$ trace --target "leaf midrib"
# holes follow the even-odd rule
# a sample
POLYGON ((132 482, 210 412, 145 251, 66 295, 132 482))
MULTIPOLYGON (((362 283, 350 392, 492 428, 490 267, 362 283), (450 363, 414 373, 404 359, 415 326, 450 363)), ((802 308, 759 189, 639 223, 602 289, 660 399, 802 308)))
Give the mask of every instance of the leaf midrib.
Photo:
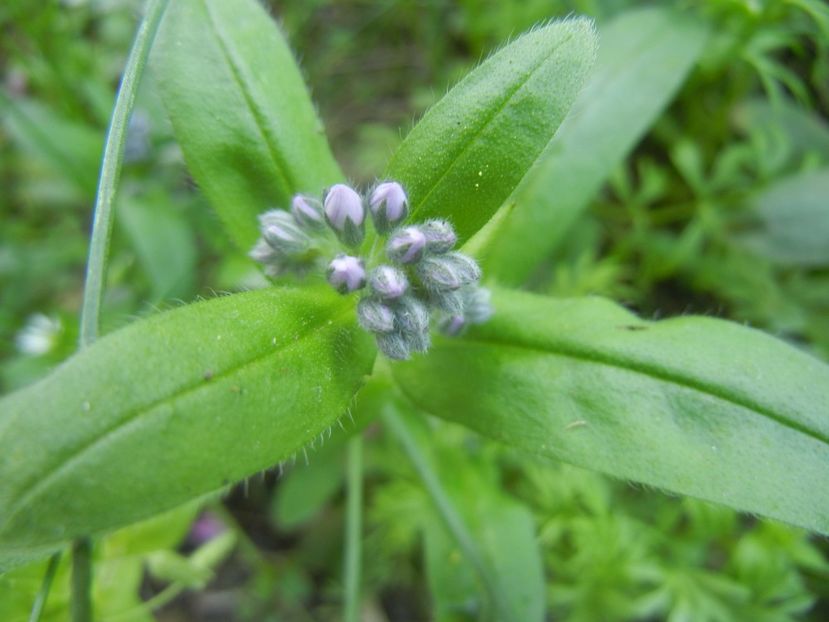
MULTIPOLYGON (((188 394, 207 387, 202 376, 197 376, 192 383, 185 384, 170 393, 147 404, 140 406, 113 425, 95 434, 85 443, 79 446, 70 454, 62 457, 60 461, 49 467, 45 475, 29 488, 30 481, 21 486, 28 491, 10 506, 10 510, 0 530, 0 534, 30 501, 36 497, 65 471, 80 460, 86 453, 102 443, 108 438, 149 412, 169 402, 173 402, 188 394)), ((352 309, 346 306, 343 310, 330 316, 320 316, 320 322, 312 325, 298 335, 296 339, 284 343, 279 347, 248 359, 238 364, 232 365, 212 376, 211 385, 216 381, 233 375, 247 367, 261 362, 272 356, 283 353, 298 345, 307 337, 325 325, 327 321, 335 322, 352 309)))
POLYGON ((415 214, 427 201, 444 179, 456 165, 460 159, 473 145, 487 128, 504 110, 513 98, 529 81, 539 68, 547 62, 559 48, 572 38, 573 34, 569 31, 566 37, 560 41, 529 70, 523 78, 516 83, 515 87, 510 90, 499 105, 491 114, 486 117, 476 130, 470 134, 468 138, 455 154, 440 176, 432 185, 428 192, 412 208, 411 213, 415 214))
POLYGON ((282 181, 282 185, 287 188, 289 193, 298 187, 287 162, 281 156, 278 147, 278 140, 273 136, 253 93, 254 89, 245 76, 242 68, 234 57, 226 36, 220 27, 207 0, 201 0, 213 35, 234 79, 235 80, 252 116, 257 129, 265 145, 276 172, 282 181))
MULTIPOLYGON (((615 358, 592 350, 575 347, 571 344, 562 343, 548 344, 544 347, 522 341, 505 341, 490 337, 486 339, 480 336, 475 338, 464 337, 463 343, 475 343, 479 345, 505 347, 573 359, 620 369, 700 392, 725 402, 757 413, 770 419, 787 428, 800 433, 829 446, 829 437, 807 427, 758 403, 740 396, 730 394, 727 390, 710 383, 681 375, 649 364, 625 359, 621 357, 615 358)), ((451 347, 462 347, 462 341, 451 347)))

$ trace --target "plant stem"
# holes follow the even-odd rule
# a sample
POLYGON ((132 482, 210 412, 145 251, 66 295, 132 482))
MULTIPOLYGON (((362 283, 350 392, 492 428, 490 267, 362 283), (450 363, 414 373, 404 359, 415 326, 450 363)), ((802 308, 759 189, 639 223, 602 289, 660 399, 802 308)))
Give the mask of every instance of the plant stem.
POLYGON ((41 616, 51 588, 52 582, 61 558, 61 552, 59 551, 51 556, 44 575, 41 587, 36 597, 31 610, 29 618, 29 622, 39 622, 41 616))
POLYGON ((360 594, 362 507, 363 468, 362 459, 362 438, 357 435, 348 441, 347 452, 347 504, 346 527, 345 556, 344 565, 345 599, 344 622, 360 622, 360 594))
POLYGON ((72 563, 71 586, 72 597, 71 602, 71 622, 92 622, 92 600, 91 596, 92 576, 92 542, 90 538, 82 538, 74 541, 72 547, 72 563))
MULTIPOLYGON (((112 211, 121 169, 128 126, 136 98, 139 84, 157 30, 169 0, 148 0, 145 16, 139 26, 128 57, 117 95, 106 139, 98 183, 80 319, 80 349, 86 348, 96 340, 99 332, 100 314, 106 266, 112 227, 112 211)), ((91 554, 92 542, 88 537, 74 541, 72 548, 72 622, 90 622, 92 618, 91 594, 92 566, 91 554)))
POLYGON ((112 228, 112 210, 123 158, 129 120, 133 109, 141 77, 158 27, 169 0, 148 0, 146 14, 139 27, 128 58, 117 96, 105 144, 96 198, 89 255, 87 265, 80 324, 80 344, 83 349, 97 339, 106 264, 112 228))
POLYGON ((497 620, 512 620, 506 599, 501 593, 496 579, 470 532, 463 518, 457 510, 448 494, 442 486, 438 475, 430 464, 428 457, 393 404, 390 404, 382 410, 382 417, 387 427, 396 438, 414 467, 444 524, 457 543, 462 553, 478 575, 483 587, 495 610, 497 620))

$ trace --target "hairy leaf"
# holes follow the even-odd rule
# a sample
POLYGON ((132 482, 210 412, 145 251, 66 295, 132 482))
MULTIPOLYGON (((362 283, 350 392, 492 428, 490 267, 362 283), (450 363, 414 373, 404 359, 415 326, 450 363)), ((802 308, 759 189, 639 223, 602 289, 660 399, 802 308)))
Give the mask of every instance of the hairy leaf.
POLYGON ((394 367, 397 379, 407 395, 423 409, 529 451, 599 471, 767 516, 829 534, 829 367, 790 346, 754 330, 713 318, 685 317, 657 322, 644 321, 611 302, 598 298, 559 300, 517 293, 496 295, 494 318, 464 339, 439 341, 427 357, 394 367))
POLYGON ((486 222, 510 194, 546 146, 569 110, 594 60, 596 39, 591 20, 579 18, 554 22, 529 32, 496 53, 468 75, 428 112, 412 130, 393 156, 386 173, 387 177, 401 180, 408 189, 413 216, 419 220, 434 217, 449 217, 463 242, 486 222))
POLYGON ((295 61, 279 30, 256 0, 190 0, 170 4, 159 32, 153 59, 161 95, 192 175, 219 214, 233 240, 246 252, 257 238, 256 215, 271 207, 287 207, 292 194, 299 191, 318 193, 341 177, 295 61))
POLYGON ((613 170, 626 156, 670 101, 701 53, 707 30, 686 16, 666 8, 647 8, 626 12, 598 30, 601 43, 595 68, 587 85, 580 94, 569 115, 535 168, 508 202, 516 207, 493 238, 493 244, 486 254, 485 270, 503 283, 516 284, 523 282, 541 260, 555 248, 613 170))
POLYGON ((0 569, 83 534, 95 533, 139 520, 211 491, 215 491, 291 455, 326 429, 345 411, 372 364, 374 353, 369 337, 355 325, 353 303, 325 290, 268 289, 194 304, 135 323, 108 336, 69 360, 46 379, 0 401, 0 569))

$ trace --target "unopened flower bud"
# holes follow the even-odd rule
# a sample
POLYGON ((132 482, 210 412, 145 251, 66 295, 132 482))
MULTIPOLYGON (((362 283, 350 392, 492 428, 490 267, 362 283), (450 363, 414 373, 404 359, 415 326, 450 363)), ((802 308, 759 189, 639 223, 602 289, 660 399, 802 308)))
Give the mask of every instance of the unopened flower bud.
POLYGON ((400 269, 387 265, 381 265, 374 269, 370 274, 368 280, 369 287, 376 295, 385 300, 394 300, 398 299, 405 294, 408 288, 408 280, 405 275, 400 269))
POLYGON ((343 294, 351 293, 365 286, 366 280, 366 275, 363 260, 356 257, 343 254, 339 254, 330 262, 327 274, 328 282, 339 292, 343 294))
POLYGON ((451 250, 455 245, 457 241, 457 236, 452 226, 448 221, 442 220, 429 220, 422 224, 420 228, 426 239, 426 247, 429 252, 437 254, 445 253, 451 250))
POLYGON ((431 306, 440 310, 450 315, 463 315, 465 307, 465 299, 460 290, 433 290, 428 291, 428 301, 431 306))
POLYGON ((254 246, 248 254, 249 257, 255 261, 264 264, 275 263, 280 261, 283 259, 283 255, 276 250, 262 238, 259 238, 254 246))
POLYGON ((321 227, 324 223, 324 219, 322 203, 315 198, 306 195, 298 194, 293 197, 291 204, 291 212, 295 220, 300 225, 309 229, 316 229, 321 227))
POLYGON ((389 258, 393 261, 406 264, 419 261, 423 255, 426 243, 426 239, 422 231, 417 227, 407 227, 393 235, 389 241, 386 248, 386 252, 389 258))
POLYGON ((275 250, 286 255, 297 255, 307 250, 310 244, 310 238, 298 225, 289 213, 281 210, 272 210, 260 216, 261 231, 264 239, 275 250))
POLYGON ((428 332, 430 315, 428 308, 418 299, 411 295, 407 295, 400 299, 397 304, 395 313, 396 323, 404 333, 413 333, 428 332))
POLYGON ((396 182, 384 182, 375 187, 370 196, 369 207, 375 227, 378 233, 383 234, 405 219, 408 213, 408 199, 405 192, 400 184, 396 182))
POLYGON ((406 360, 410 358, 411 349, 403 335, 398 332, 394 332, 386 334, 380 334, 376 335, 376 342, 379 350, 390 359, 399 360, 406 360))
POLYGON ((417 274, 424 286, 430 290, 455 290, 479 280, 481 276, 480 268, 472 258, 461 253, 453 252, 424 259, 417 267, 417 274))
POLYGON ((379 301, 369 298, 364 298, 358 303, 357 310, 357 318, 360 325, 363 329, 373 333, 391 333, 394 329, 394 312, 386 305, 379 301))
POLYGON ((355 190, 344 184, 336 184, 327 191, 324 200, 324 213, 326 221, 343 243, 349 246, 357 246, 362 242, 364 235, 364 228, 365 212, 362 200, 355 190))
POLYGON ((492 316, 493 310, 491 304, 491 294, 488 289, 480 287, 467 287, 462 290, 464 302, 464 315, 468 323, 473 324, 480 324, 485 322, 492 316))
POLYGON ((451 315, 442 320, 439 325, 439 328, 443 334, 452 337, 459 335, 467 325, 467 322, 463 315, 451 315))

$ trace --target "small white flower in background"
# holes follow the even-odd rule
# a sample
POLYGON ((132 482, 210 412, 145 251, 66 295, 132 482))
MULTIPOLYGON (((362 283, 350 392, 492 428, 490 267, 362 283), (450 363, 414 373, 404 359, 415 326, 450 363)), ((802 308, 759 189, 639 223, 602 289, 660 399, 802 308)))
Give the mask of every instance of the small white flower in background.
POLYGON ((32 356, 41 356, 51 351, 57 342, 57 338, 62 329, 62 323, 57 319, 51 318, 41 313, 37 313, 29 316, 26 326, 17 333, 15 343, 19 352, 32 356))
POLYGON ((366 204, 388 262, 371 265, 368 259, 343 252, 341 246, 325 268, 327 281, 344 296, 365 288, 357 308, 357 319, 361 327, 374 335, 379 349, 389 358, 406 360, 415 352, 426 352, 431 344, 430 327, 434 318, 437 328, 447 336, 459 335, 471 325, 484 323, 492 314, 488 291, 480 287, 481 271, 474 259, 453 249, 458 237, 449 221, 435 219, 419 224, 403 225, 408 213, 408 197, 399 182, 385 181, 374 187, 367 200, 346 184, 336 184, 323 193, 322 200, 305 194, 293 196, 290 210, 271 210, 260 216, 260 238, 248 256, 263 264, 266 274, 274 277, 289 271, 301 276, 313 267, 321 268, 320 260, 338 244, 357 249, 365 236, 366 204))

